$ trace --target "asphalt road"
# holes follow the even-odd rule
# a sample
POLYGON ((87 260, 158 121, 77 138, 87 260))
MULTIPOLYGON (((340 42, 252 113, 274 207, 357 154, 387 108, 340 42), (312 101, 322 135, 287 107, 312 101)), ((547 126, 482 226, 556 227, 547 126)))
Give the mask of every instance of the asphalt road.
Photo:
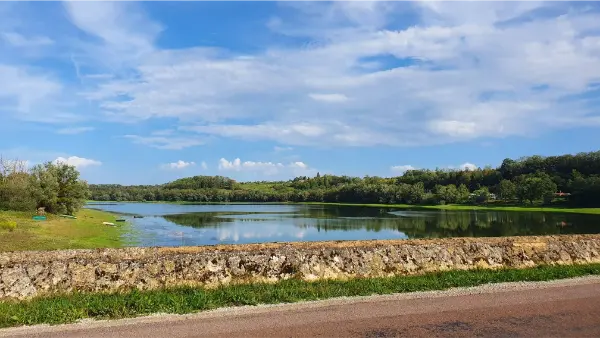
POLYGON ((15 328, 0 331, 0 337, 88 338, 153 337, 173 338, 178 337, 509 337, 600 337, 600 277, 590 277, 579 279, 541 283, 495 284, 481 287, 435 292, 341 299, 285 305, 233 308, 185 316, 162 315, 115 321, 91 321, 70 325, 15 328))

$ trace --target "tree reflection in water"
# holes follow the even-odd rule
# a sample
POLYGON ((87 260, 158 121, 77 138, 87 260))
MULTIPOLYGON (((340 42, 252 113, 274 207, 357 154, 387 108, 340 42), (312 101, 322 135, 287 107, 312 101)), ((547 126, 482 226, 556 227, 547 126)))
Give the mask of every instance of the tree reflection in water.
POLYGON ((346 232, 358 230, 376 232, 384 230, 392 230, 402 232, 410 238, 475 237, 542 235, 560 234, 599 233, 600 215, 569 214, 534 212, 467 211, 456 211, 434 210, 430 211, 346 206, 302 206, 295 213, 285 212, 254 213, 242 212, 206 212, 162 216, 168 221, 179 225, 197 228, 219 228, 232 223, 247 223, 259 225, 263 222, 275 223, 303 229, 315 229, 320 232, 342 231, 346 232))

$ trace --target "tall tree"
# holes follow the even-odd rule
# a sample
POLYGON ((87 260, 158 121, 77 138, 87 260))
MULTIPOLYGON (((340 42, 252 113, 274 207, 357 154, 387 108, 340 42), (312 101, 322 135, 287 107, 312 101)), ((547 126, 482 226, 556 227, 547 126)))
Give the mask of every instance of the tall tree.
POLYGON ((56 212, 61 213, 72 214, 80 209, 84 205, 89 193, 87 182, 79 180, 79 173, 74 166, 69 165, 65 163, 60 163, 54 164, 49 162, 46 163, 46 167, 57 180, 58 184, 58 188, 56 212))
POLYGON ((516 187, 514 183, 512 181, 504 179, 499 183, 498 188, 499 197, 504 200, 507 201, 512 199, 515 198, 516 194, 516 187))

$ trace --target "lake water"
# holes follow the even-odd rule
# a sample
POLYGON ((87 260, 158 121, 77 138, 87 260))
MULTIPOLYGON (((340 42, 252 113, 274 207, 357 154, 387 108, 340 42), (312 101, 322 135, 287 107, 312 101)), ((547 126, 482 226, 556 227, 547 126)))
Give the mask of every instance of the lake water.
POLYGON ((132 227, 126 236, 129 244, 139 246, 166 246, 232 244, 271 242, 341 240, 396 239, 456 237, 469 237, 529 235, 600 233, 600 215, 594 215, 528 212, 413 210, 403 209, 343 206, 251 204, 189 205, 142 203, 118 203, 105 205, 91 204, 86 207, 123 214, 132 227), (144 218, 133 218, 135 214, 144 218))

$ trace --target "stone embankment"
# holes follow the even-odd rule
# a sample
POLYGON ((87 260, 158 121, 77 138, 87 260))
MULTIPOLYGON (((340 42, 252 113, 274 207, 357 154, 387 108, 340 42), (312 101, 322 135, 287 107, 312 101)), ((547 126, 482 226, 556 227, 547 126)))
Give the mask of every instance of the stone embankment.
POLYGON ((454 269, 517 267, 529 267, 544 264, 571 264, 600 262, 600 235, 562 235, 556 236, 489 238, 460 238, 425 240, 339 241, 335 242, 283 243, 189 247, 170 247, 14 252, 0 253, 0 299, 12 298, 23 299, 46 294, 80 291, 105 292, 137 288, 143 290, 186 285, 209 287, 232 283, 272 282, 292 278, 314 280, 327 278, 337 279, 407 275, 454 269))

